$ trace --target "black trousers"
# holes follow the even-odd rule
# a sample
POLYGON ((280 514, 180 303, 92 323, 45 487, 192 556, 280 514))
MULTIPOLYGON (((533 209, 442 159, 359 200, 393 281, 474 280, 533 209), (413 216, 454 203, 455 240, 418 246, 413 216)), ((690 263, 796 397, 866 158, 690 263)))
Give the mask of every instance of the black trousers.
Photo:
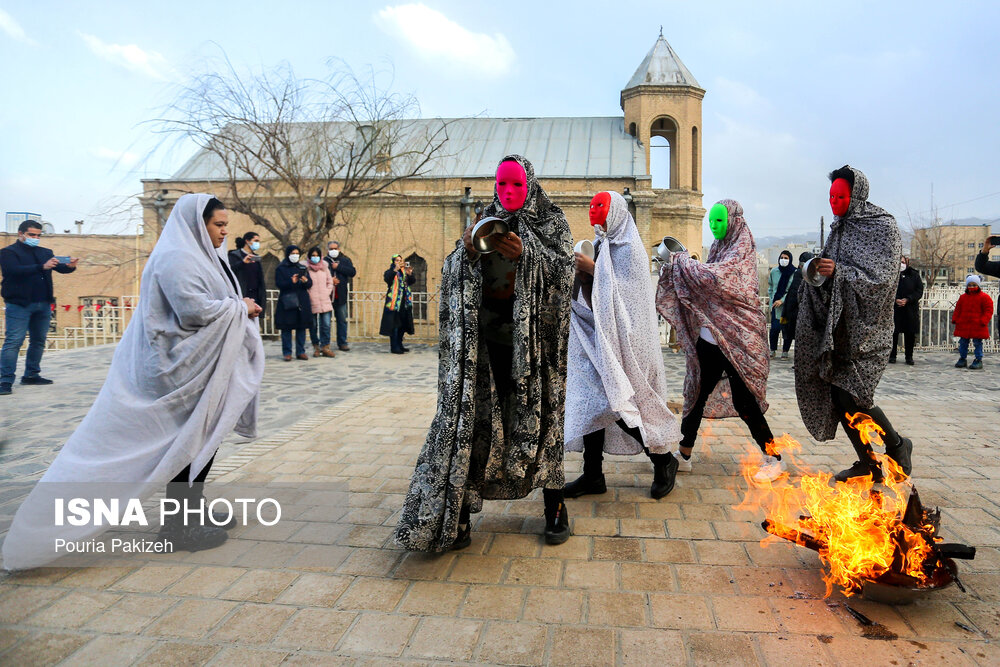
MULTIPOLYGON (((907 332, 902 334, 904 339, 904 349, 905 359, 910 360, 913 358, 913 354, 915 343, 916 334, 914 333, 907 332)), ((897 350, 899 337, 900 333, 893 333, 893 344, 890 358, 895 359, 897 355, 897 350)))
POLYGON ((859 406, 855 397, 842 388, 832 385, 831 390, 832 400, 840 415, 840 422, 844 430, 858 454, 870 447, 863 443, 859 432, 850 426, 847 414, 860 413, 868 414, 876 424, 884 430, 885 434, 882 438, 886 447, 896 447, 900 441, 900 437, 883 411, 878 407, 874 405, 870 408, 863 408, 859 406))
MULTIPOLYGON (((584 463, 583 472, 584 476, 590 478, 602 475, 603 451, 605 439, 605 428, 587 434, 583 436, 584 449, 583 454, 584 463)), ((669 454, 653 454, 645 447, 641 432, 637 427, 628 427, 624 420, 619 419, 616 423, 622 430, 638 442, 652 462, 656 465, 662 464, 669 454)))
POLYGON ((699 394, 691 411, 682 419, 681 430, 682 434, 681 447, 693 447, 703 416, 706 403, 708 398, 725 373, 729 378, 733 404, 742 420, 746 423, 754 440, 765 454, 767 444, 774 439, 768 424, 755 398, 745 384, 737 371, 718 346, 699 338, 696 345, 696 350, 701 372, 701 385, 699 394))
POLYGON ((773 310, 771 316, 771 324, 769 332, 769 341, 771 351, 776 351, 778 346, 779 333, 783 339, 782 348, 782 352, 788 352, 791 346, 794 336, 794 326, 782 325, 779 320, 775 318, 773 310))
POLYGON ((214 462, 214 453, 210 460, 194 479, 192 485, 188 487, 188 479, 190 472, 190 464, 187 466, 176 476, 168 484, 165 496, 179 501, 188 500, 189 502, 196 501, 203 496, 204 483, 214 462))

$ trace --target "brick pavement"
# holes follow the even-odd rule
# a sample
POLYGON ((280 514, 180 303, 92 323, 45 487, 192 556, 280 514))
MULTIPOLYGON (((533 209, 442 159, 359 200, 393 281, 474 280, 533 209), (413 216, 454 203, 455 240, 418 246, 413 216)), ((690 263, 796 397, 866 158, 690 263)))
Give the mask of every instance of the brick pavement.
MULTIPOLYGON (((250 526, 234 530, 227 545, 173 562, 166 557, 102 568, 40 570, 0 579, 0 664, 438 664, 665 665, 676 664, 1000 664, 1000 500, 1000 471, 995 434, 1000 402, 996 371, 955 371, 945 354, 921 355, 918 367, 889 367, 878 400, 899 429, 916 441, 915 478, 925 504, 941 505, 946 538, 979 546, 977 560, 960 564, 968 594, 950 588, 913 605, 893 607, 852 598, 851 604, 898 635, 892 642, 865 639, 857 622, 843 610, 841 594, 824 600, 817 555, 789 544, 760 547, 759 515, 733 510, 740 497, 739 457, 752 445, 739 421, 712 422, 696 453, 694 472, 680 475, 675 491, 659 502, 648 498, 649 466, 641 457, 608 459, 608 494, 568 501, 575 537, 555 548, 541 543, 541 498, 488 503, 476 520, 470 549, 442 555, 408 554, 392 546, 391 533, 414 460, 434 410, 435 354, 431 349, 394 359, 379 348, 362 346, 350 360, 352 373, 339 376, 352 387, 322 407, 269 400, 270 410, 297 410, 294 422, 270 414, 261 441, 236 448, 218 464, 211 489, 220 495, 240 485, 291 484, 302 490, 289 516, 272 529, 250 526)), ((807 463, 834 469, 851 461, 846 438, 819 445, 806 436, 795 406, 789 363, 776 362, 770 382, 771 426, 803 441, 807 463)), ((44 443, 43 462, 58 448, 59 426, 7 434, 9 451, 24 451, 23 442, 44 443)), ((295 389, 283 362, 270 362, 264 396, 295 389)), ((310 391, 338 360, 301 364, 310 391)), ((669 385, 679 391, 683 360, 667 353, 669 385)), ((567 474, 572 477, 582 466, 579 453, 567 456, 567 474)))

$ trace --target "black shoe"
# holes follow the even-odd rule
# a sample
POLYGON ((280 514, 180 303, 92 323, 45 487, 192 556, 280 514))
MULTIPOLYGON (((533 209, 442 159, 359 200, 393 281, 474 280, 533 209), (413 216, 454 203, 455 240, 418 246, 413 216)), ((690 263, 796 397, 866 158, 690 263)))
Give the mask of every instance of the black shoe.
POLYGON ((405 353, 410 352, 410 349, 404 346, 400 348, 404 354, 405 353))
POLYGON ((981 370, 983 367, 982 361, 979 359, 975 359, 969 366, 969 370, 981 370))
POLYGON ((571 534, 566 506, 564 502, 558 502, 553 509, 546 505, 545 512, 546 524, 544 534, 546 543, 550 545, 556 545, 561 544, 567 541, 571 534))
POLYGON ((653 461, 653 480, 650 490, 651 497, 655 499, 660 499, 670 493, 674 487, 679 464, 671 453, 660 455, 652 455, 653 461))
POLYGON ((390 350, 390 353, 393 354, 404 354, 404 351, 402 350, 390 350))
POLYGON ((964 368, 968 365, 966 359, 960 359, 955 363, 954 367, 957 368, 964 368))
POLYGON ((12 394, 12 383, 0 383, 0 395, 8 395, 12 394))
POLYGON ((887 363, 894 364, 896 363, 896 357, 894 356, 890 356, 887 363))
POLYGON ((221 528, 225 530, 229 530, 236 527, 239 523, 236 517, 236 513, 234 511, 232 514, 215 512, 212 515, 212 526, 221 528))
POLYGON ((23 385, 48 385, 53 384, 53 381, 39 376, 35 376, 31 377, 22 377, 20 383, 23 385))
POLYGON ((905 360, 905 364, 911 366, 915 365, 914 361, 912 358, 908 358, 905 360))
POLYGON ((345 352, 350 351, 351 348, 347 345, 341 345, 337 347, 340 351, 344 351, 345 352))
POLYGON ((858 460, 849 468, 841 471, 834 475, 834 479, 839 482, 845 482, 849 479, 863 476, 872 475, 874 482, 882 482, 882 477, 881 472, 872 468, 867 461, 858 460))
POLYGON ((228 538, 228 534, 224 528, 216 526, 190 525, 186 526, 179 520, 170 520, 161 527, 158 535, 160 539, 171 542, 175 550, 181 550, 193 552, 215 548, 222 545, 228 538))
POLYGON ((467 524, 464 530, 460 525, 456 538, 452 544, 451 550, 461 550, 471 546, 471 524, 467 524))
POLYGON ((572 482, 565 485, 564 492, 565 497, 572 498, 576 498, 584 495, 599 494, 603 494, 607 492, 605 477, 602 473, 601 475, 589 478, 584 474, 572 482))
POLYGON ((912 465, 911 458, 913 445, 910 438, 900 437, 900 440, 895 447, 886 447, 886 453, 890 458, 896 462, 907 476, 911 475, 912 465))

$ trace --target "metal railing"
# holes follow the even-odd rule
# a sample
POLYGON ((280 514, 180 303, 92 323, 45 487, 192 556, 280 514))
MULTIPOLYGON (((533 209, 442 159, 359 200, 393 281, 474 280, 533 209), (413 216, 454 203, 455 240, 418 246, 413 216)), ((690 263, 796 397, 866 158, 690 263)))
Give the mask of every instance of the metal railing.
MULTIPOLYGON (((47 337, 47 349, 69 349, 117 342, 127 326, 139 301, 137 296, 120 296, 115 305, 88 305, 78 309, 83 326, 65 327, 47 337)), ((958 341, 952 334, 951 316, 958 298, 965 290, 961 287, 930 289, 920 303, 921 326, 916 346, 926 349, 954 349, 958 341)), ((349 336, 351 340, 380 340, 379 330, 386 294, 380 291, 351 291, 348 302, 349 324, 349 336)), ((427 292, 412 292, 415 333, 412 340, 433 343, 438 340, 438 320, 439 294, 427 292)), ((268 290, 264 316, 261 322, 262 335, 275 337, 279 333, 274 327, 274 315, 278 300, 278 290, 268 290)), ((989 325, 990 337, 984 343, 985 350, 992 353, 1000 352, 1000 341, 997 336, 996 311, 989 325)), ((669 324, 660 319, 660 343, 666 347, 677 343, 669 324)), ((994 299, 995 309, 998 301, 998 284, 990 282, 984 285, 982 289, 994 299)), ((766 296, 759 300, 769 328, 768 304, 766 296)), ((5 334, 4 310, 0 308, 0 339, 5 334)))

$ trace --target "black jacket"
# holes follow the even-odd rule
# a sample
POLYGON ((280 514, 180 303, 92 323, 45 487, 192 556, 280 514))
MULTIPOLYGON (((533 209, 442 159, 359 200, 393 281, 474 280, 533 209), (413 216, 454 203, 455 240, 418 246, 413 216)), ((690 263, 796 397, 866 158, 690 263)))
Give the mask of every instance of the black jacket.
POLYGON ((335 296, 333 302, 337 305, 342 305, 348 302, 349 289, 352 283, 352 279, 356 276, 356 270, 350 258, 342 253, 335 259, 327 255, 324 259, 330 269, 331 273, 339 282, 335 287, 335 296), (335 261, 338 265, 336 269, 331 268, 335 261))
MULTIPOLYGON (((19 240, 0 250, 0 272, 2 272, 2 286, 0 286, 0 296, 5 302, 23 306, 41 302, 54 304, 52 276, 52 269, 42 269, 43 265, 54 256, 53 251, 47 248, 29 246, 19 240)), ((57 264, 53 270, 65 274, 72 273, 76 269, 62 264, 57 264)))
POLYGON ((976 271, 985 275, 1000 278, 1000 261, 990 261, 987 253, 981 252, 977 253, 974 266, 976 271))
POLYGON ((308 275, 308 269, 300 264, 293 264, 286 258, 275 268, 275 283, 280 291, 278 301, 275 307, 275 327, 280 330, 308 329, 313 318, 310 299, 308 291, 312 284, 312 280, 308 275), (296 274, 307 278, 294 283, 291 277, 296 274))
POLYGON ((799 308, 799 292, 803 279, 801 265, 796 270, 786 291, 786 295, 783 303, 782 314, 782 319, 791 327, 789 330, 794 332, 799 308))
POLYGON ((909 266, 905 271, 901 272, 895 299, 907 298, 907 304, 901 307, 894 304, 894 333, 919 333, 920 324, 919 307, 919 302, 923 294, 924 286, 918 272, 909 266))
POLYGON ((263 308, 266 300, 266 288, 262 266, 260 261, 250 263, 246 263, 242 260, 249 254, 239 248, 228 252, 229 264, 238 281, 242 295, 252 299, 263 308))

